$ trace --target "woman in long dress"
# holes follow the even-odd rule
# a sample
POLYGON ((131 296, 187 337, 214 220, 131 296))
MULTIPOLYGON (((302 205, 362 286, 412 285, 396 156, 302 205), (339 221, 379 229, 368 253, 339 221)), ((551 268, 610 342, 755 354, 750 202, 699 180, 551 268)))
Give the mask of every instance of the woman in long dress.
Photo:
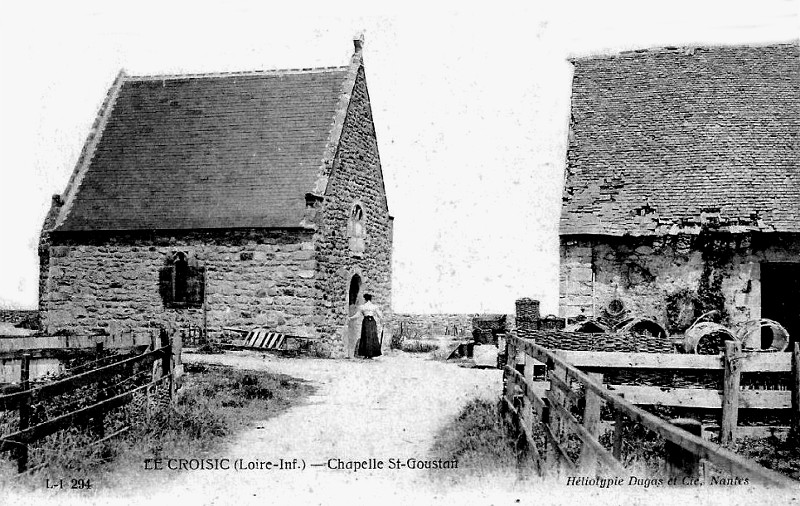
POLYGON ((372 294, 365 294, 363 296, 365 303, 358 307, 357 312, 349 318, 355 320, 362 316, 361 336, 356 353, 360 356, 370 359, 381 355, 381 344, 378 337, 378 327, 376 317, 383 323, 383 316, 378 305, 372 302, 372 294))

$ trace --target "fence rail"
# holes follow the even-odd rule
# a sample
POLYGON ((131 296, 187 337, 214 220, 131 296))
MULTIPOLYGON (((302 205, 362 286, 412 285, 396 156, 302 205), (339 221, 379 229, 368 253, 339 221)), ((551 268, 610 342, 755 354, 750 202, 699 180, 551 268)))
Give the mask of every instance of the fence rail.
MULTIPOLYGON (((505 387, 503 397, 505 409, 511 416, 514 426, 518 427, 540 474, 548 467, 595 471, 598 465, 617 475, 626 471, 621 458, 623 436, 623 420, 627 419, 652 431, 672 445, 674 460, 668 459, 667 468, 678 475, 679 460, 688 457, 699 460, 704 459, 723 471, 733 475, 746 476, 753 482, 782 487, 797 487, 797 483, 664 420, 636 406, 623 391, 609 389, 602 381, 602 373, 581 371, 572 361, 599 369, 617 366, 651 368, 668 367, 717 369, 725 366, 726 395, 734 385, 738 391, 738 380, 730 380, 749 360, 730 360, 736 357, 735 348, 724 357, 692 357, 685 363, 663 356, 648 358, 643 354, 595 353, 596 358, 548 349, 513 334, 507 336, 507 363, 504 369, 505 387), (599 442, 601 406, 607 404, 614 412, 614 432, 610 451, 599 442), (537 387, 533 381, 533 359, 547 364, 551 388, 537 387), (563 443, 567 433, 581 440, 580 458, 572 459, 563 443), (534 427, 540 427, 545 435, 545 448, 540 448, 533 435, 534 427), (582 422, 578 421, 571 411, 583 400, 582 422), (517 370, 518 354, 524 358, 523 373, 517 370), (574 390, 569 385, 574 381, 584 386, 581 390, 574 390)), ((765 360, 780 369, 785 370, 785 357, 765 360)), ((728 410, 740 406, 736 399, 728 402, 728 410)), ((749 363, 763 362, 760 358, 749 363)), ((796 357, 788 363, 796 364, 796 357)))
MULTIPOLYGON (((114 350, 139 348, 143 349, 151 344, 152 335, 143 333, 118 332, 105 336, 37 336, 0 338, 0 393, 2 393, 20 377, 23 355, 30 355, 31 362, 29 372, 31 381, 50 374, 59 374, 63 372, 63 364, 69 360, 86 356, 95 352, 98 345, 102 345, 104 350, 114 350)), ((19 389, 12 385, 10 390, 19 389)))
MULTIPOLYGON (((19 410, 19 426, 16 432, 0 436, 0 450, 11 448, 17 461, 19 473, 28 468, 28 445, 49 435, 74 425, 93 425, 99 438, 106 439, 103 421, 105 413, 129 403, 138 392, 148 392, 156 386, 167 383, 170 398, 172 398, 180 372, 180 355, 181 345, 179 333, 172 339, 163 331, 160 338, 160 347, 155 339, 151 340, 150 350, 142 354, 42 385, 31 388, 29 377, 31 354, 22 354, 20 383, 17 391, 0 396, 0 411, 19 410), (74 391, 80 387, 93 384, 98 386, 93 404, 61 415, 34 425, 30 425, 32 404, 74 391), (161 364, 159 376, 143 385, 136 386, 110 397, 105 394, 110 389, 106 384, 109 378, 121 373, 131 373, 134 367, 150 369, 149 375, 157 359, 161 364)), ((102 352, 102 343, 96 347, 102 352)), ((128 377, 138 377, 142 372, 128 377)))

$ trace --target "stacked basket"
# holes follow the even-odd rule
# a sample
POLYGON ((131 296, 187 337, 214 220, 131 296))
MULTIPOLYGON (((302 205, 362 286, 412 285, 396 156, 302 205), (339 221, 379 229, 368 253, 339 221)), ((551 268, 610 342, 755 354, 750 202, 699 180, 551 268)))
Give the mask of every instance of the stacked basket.
POLYGON ((535 331, 539 329, 540 312, 539 308, 540 302, 526 297, 516 300, 516 313, 515 322, 518 335, 523 338, 532 338, 531 331, 535 331))

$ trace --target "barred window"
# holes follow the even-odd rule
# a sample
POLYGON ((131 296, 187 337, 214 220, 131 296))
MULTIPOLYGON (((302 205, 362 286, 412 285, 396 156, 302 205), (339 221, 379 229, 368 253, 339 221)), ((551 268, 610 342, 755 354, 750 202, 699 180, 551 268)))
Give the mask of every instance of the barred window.
POLYGON ((159 276, 159 291, 165 308, 202 308, 204 300, 205 278, 205 267, 197 265, 197 261, 184 252, 176 252, 167 259, 165 266, 160 269, 159 276))

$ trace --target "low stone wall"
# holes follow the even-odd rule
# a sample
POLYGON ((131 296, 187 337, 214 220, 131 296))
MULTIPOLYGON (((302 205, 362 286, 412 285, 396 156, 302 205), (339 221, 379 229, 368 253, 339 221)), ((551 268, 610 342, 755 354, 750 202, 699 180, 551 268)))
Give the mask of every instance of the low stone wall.
MULTIPOLYGON (((471 337, 473 328, 473 318, 481 315, 475 314, 417 314, 395 313, 392 326, 395 333, 402 331, 405 337, 423 337, 435 335, 460 336, 471 337)), ((514 315, 510 314, 506 317, 506 331, 514 330, 514 315)))
POLYGON ((15 325, 25 320, 39 319, 39 310, 27 310, 5 309, 0 309, 0 322, 10 323, 15 325))

